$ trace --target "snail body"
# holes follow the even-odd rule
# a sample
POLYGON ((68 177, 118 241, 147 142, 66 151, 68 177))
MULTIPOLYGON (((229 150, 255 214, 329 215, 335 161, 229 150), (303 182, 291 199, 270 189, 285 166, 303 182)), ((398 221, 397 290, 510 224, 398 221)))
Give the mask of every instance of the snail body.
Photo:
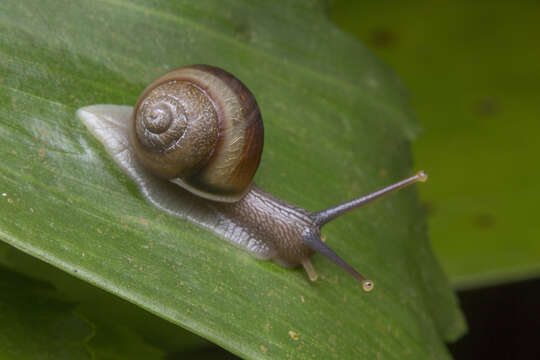
POLYGON ((364 290, 369 291, 374 286, 320 240, 320 228, 332 219, 390 192, 426 178, 423 172, 367 195, 319 212, 310 212, 273 196, 253 184, 252 180, 260 161, 263 144, 263 127, 261 114, 254 97, 244 84, 224 70, 206 65, 195 65, 175 69, 160 77, 146 88, 134 107, 119 105, 95 105, 78 109, 77 115, 96 138, 100 140, 114 160, 137 184, 145 198, 155 206, 170 214, 193 222, 216 233, 259 259, 272 260, 283 266, 292 268, 302 264, 312 281, 318 277, 309 260, 314 253, 322 254, 362 282, 364 290))

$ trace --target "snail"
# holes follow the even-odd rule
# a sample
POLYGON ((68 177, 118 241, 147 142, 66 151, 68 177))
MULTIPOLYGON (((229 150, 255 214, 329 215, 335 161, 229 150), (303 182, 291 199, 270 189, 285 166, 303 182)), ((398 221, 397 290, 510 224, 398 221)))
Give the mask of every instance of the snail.
POLYGON ((134 107, 122 105, 91 105, 78 110, 77 115, 96 138, 101 142, 117 164, 136 182, 146 200, 167 213, 188 220, 214 232, 259 259, 272 260, 285 267, 292 268, 302 265, 313 282, 318 278, 309 258, 316 253, 321 254, 349 273, 362 283, 363 290, 370 291, 374 285, 345 261, 321 240, 321 227, 337 217, 393 191, 419 181, 423 182, 428 178, 423 171, 372 193, 321 211, 311 212, 275 197, 255 185, 252 180, 260 161, 263 147, 263 125, 260 110, 253 95, 243 83, 225 70, 207 65, 195 65, 177 68, 168 72, 150 84, 142 93, 134 107))

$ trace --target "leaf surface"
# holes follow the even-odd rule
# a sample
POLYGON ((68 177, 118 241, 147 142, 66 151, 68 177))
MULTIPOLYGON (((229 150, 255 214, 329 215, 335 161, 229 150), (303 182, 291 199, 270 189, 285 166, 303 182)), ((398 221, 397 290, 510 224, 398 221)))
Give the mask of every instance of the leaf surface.
POLYGON ((32 279, 0 266, 0 359, 92 359, 91 354, 87 345, 87 339, 93 335, 93 327, 83 318, 73 311, 74 305, 57 299, 53 288, 50 284, 32 279))
POLYGON ((101 146, 75 117, 76 108, 96 103, 133 104, 146 84, 165 71, 184 64, 207 63, 224 68, 237 76, 255 93, 265 121, 265 152, 255 181, 274 195, 314 211, 365 193, 412 173, 409 141, 418 131, 410 116, 406 93, 394 74, 355 40, 336 29, 326 18, 325 3, 317 1, 188 2, 106 1, 83 2, 61 1, 24 2, 5 0, 0 6, 0 41, 0 150, 3 156, 0 207, 0 238, 21 250, 204 337, 245 358, 338 358, 439 359, 449 357, 443 341, 454 339, 464 331, 464 323, 446 279, 429 248, 425 226, 414 187, 392 195, 324 227, 327 243, 360 271, 375 281, 376 289, 367 295, 353 278, 318 255, 312 258, 320 280, 312 284, 301 270, 287 270, 273 263, 256 260, 218 237, 190 223, 171 218, 145 202, 134 185, 113 163, 101 146))

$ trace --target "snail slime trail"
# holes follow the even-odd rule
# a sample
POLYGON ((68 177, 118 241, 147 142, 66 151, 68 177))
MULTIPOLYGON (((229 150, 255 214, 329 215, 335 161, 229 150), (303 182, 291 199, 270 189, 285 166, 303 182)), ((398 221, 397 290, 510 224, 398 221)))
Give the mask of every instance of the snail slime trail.
POLYGON ((271 260, 290 269, 302 265, 313 282, 318 277, 309 258, 316 253, 323 255, 361 282, 364 291, 370 291, 374 285, 320 240, 320 228, 331 220, 389 193, 414 183, 426 181, 427 175, 422 172, 369 194, 318 212, 311 212, 275 197, 255 185, 252 181, 260 161, 263 145, 263 128, 262 117, 254 96, 243 83, 225 70, 206 65, 194 65, 174 69, 151 83, 142 93, 134 107, 122 105, 93 105, 78 109, 77 115, 91 132, 104 146, 109 155, 137 185, 147 201, 169 214, 192 222, 219 235, 231 243, 260 259, 271 260))

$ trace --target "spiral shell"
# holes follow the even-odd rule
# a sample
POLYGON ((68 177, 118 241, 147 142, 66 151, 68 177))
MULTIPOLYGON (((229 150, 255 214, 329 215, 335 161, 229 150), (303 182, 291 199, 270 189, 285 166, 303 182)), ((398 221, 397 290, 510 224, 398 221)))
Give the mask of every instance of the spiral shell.
POLYGON ((200 196, 213 200, 230 202, 238 200, 248 191, 262 154, 263 138, 263 127, 261 114, 254 97, 244 84, 232 75, 222 69, 205 65, 195 65, 175 69, 160 77, 145 89, 136 104, 133 113, 130 140, 134 148, 137 159, 149 170, 156 175, 169 180, 200 196))

